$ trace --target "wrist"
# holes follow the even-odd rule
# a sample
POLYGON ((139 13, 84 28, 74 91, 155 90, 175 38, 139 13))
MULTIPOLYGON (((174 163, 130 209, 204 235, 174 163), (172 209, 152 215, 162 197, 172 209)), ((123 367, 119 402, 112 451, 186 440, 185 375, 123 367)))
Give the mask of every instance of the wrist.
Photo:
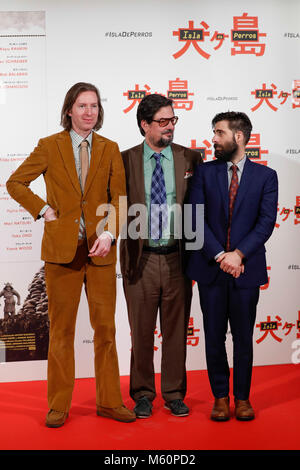
POLYGON ((102 239, 107 238, 111 240, 112 242, 113 240, 113 236, 110 232, 106 231, 104 232, 97 238, 102 239))
POLYGON ((244 255, 240 250, 236 248, 234 251, 240 256, 241 260, 242 261, 243 261, 244 255))

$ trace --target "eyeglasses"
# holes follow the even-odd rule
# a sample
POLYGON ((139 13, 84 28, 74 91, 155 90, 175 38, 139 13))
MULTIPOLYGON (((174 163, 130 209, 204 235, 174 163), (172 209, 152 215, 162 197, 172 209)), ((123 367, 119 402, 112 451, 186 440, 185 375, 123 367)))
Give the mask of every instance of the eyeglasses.
POLYGON ((170 118, 162 118, 158 120, 151 120, 158 123, 160 127, 166 127, 171 121, 172 125, 176 125, 177 121, 178 121, 178 117, 176 116, 174 116, 170 118))

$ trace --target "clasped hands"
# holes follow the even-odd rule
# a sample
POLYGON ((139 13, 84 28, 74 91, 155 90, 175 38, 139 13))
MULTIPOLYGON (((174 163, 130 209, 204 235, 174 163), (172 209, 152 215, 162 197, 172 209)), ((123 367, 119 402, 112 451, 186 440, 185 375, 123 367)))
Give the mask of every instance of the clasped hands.
POLYGON ((238 278, 243 272, 244 274, 244 265, 242 262, 243 258, 243 254, 239 251, 241 250, 236 249, 236 250, 229 252, 223 253, 218 257, 216 261, 220 264, 220 268, 225 272, 231 274, 234 278, 238 278))
MULTIPOLYGON (((88 256, 91 257, 99 256, 100 257, 105 257, 109 252, 111 247, 112 241, 112 239, 110 235, 106 233, 102 233, 101 236, 96 239, 92 247, 89 252, 88 256)), ((55 211, 53 208, 49 207, 43 216, 46 222, 50 222, 56 220, 57 218, 55 211)))

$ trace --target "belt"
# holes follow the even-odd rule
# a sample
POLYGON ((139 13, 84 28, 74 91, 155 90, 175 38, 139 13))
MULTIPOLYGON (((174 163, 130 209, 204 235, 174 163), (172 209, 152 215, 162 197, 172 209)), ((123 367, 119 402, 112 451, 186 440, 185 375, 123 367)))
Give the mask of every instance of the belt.
POLYGON ((150 252, 154 254, 165 255, 175 252, 177 252, 179 249, 178 243, 170 246, 165 246, 155 247, 143 245, 143 251, 150 252))

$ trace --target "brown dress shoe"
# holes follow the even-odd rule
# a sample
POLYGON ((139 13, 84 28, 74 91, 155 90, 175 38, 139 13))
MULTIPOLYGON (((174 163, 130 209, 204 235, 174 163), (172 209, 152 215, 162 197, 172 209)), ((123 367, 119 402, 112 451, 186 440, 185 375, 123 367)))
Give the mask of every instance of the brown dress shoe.
POLYGON ((68 413, 66 412, 57 411, 53 410, 49 410, 46 417, 46 426, 52 428, 56 428, 60 427, 64 424, 67 417, 68 417, 68 413))
POLYGON ((211 419, 215 421, 225 421, 229 420, 230 416, 229 401, 229 397, 225 397, 221 398, 215 398, 215 400, 213 408, 211 414, 211 419))
POLYGON ((121 422, 125 422, 127 423, 132 422, 136 420, 136 414, 132 411, 128 409, 123 405, 122 406, 115 408, 107 408, 99 406, 97 406, 97 415, 100 416, 110 418, 121 422))
POLYGON ((236 419, 244 421, 248 421, 254 419, 255 417, 254 411, 249 401, 250 400, 241 400, 235 399, 235 413, 236 419))

